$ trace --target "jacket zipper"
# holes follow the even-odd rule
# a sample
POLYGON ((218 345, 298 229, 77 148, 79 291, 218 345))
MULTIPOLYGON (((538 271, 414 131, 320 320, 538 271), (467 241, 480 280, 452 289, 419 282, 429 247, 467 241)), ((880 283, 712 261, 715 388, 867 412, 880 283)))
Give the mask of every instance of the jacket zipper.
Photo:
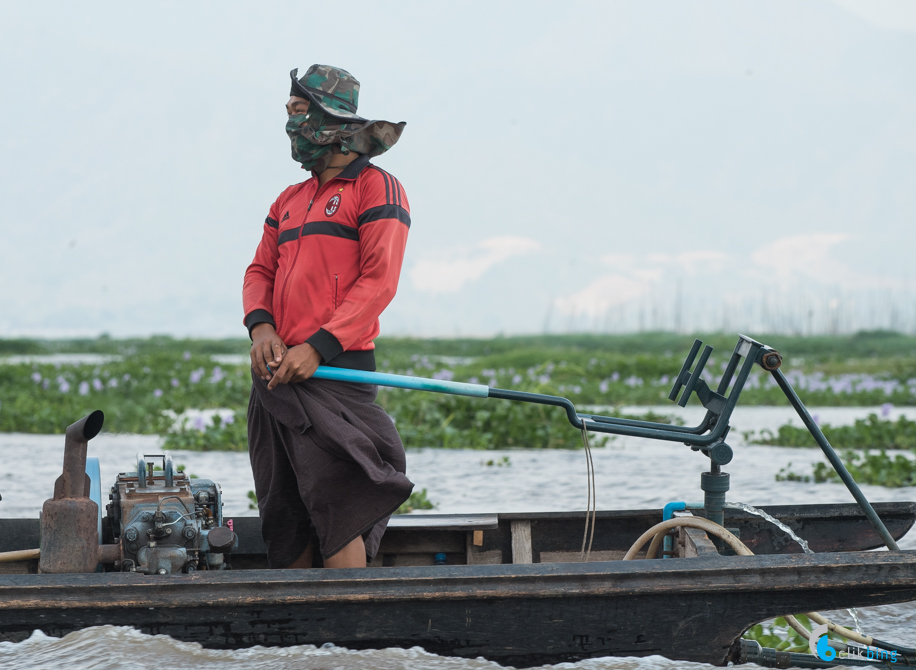
POLYGON ((307 210, 305 220, 300 228, 300 234, 296 241, 297 241, 296 251, 284 277, 283 290, 281 293, 281 301, 280 305, 281 311, 277 324, 277 332, 280 333, 286 310, 285 308, 287 300, 289 288, 289 277, 296 263, 301 247, 302 232, 307 222, 308 215, 317 196, 317 190, 316 193, 310 201, 307 210))
POLYGON ((334 307, 335 311, 338 307, 338 274, 334 274, 335 282, 334 305, 334 307))

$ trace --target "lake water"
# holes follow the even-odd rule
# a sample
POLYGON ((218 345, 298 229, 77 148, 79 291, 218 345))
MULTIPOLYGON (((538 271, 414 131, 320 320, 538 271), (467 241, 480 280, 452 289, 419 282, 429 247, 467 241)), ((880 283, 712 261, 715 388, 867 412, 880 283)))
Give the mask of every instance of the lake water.
MULTIPOLYGON (((422 668, 466 670, 502 667, 487 661, 439 657, 415 648, 353 651, 337 647, 257 648, 233 651, 212 651, 163 636, 148 636, 127 628, 103 627, 81 631, 56 640, 38 633, 20 644, 0 643, 0 668, 160 668, 180 665, 201 668, 393 669, 422 668)), ((435 512, 456 513, 583 510, 586 498, 586 471, 583 451, 469 451, 427 449, 408 452, 408 475, 438 506, 435 512), (485 465, 506 456, 509 466, 485 465)), ((667 444, 631 438, 617 438, 594 452, 598 509, 660 508, 671 500, 700 501, 699 477, 709 461, 681 444, 667 444)), ((772 429, 792 419, 800 425, 790 408, 750 407, 735 410, 730 442, 736 458, 724 469, 732 475, 729 499, 755 505, 853 501, 843 485, 775 482, 774 475, 791 461, 796 472, 809 474, 813 463, 824 459, 819 449, 789 449, 744 444, 740 431, 772 429)), ((0 434, 1 517, 36 517, 62 467, 63 436, 0 434)), ((173 452, 174 461, 185 464, 188 471, 222 484, 226 515, 251 515, 246 494, 253 486, 247 453, 173 452)), ((134 468, 136 452, 159 453, 159 437, 103 434, 90 443, 89 452, 101 460, 103 487, 109 487, 118 472, 134 468)), ((916 646, 916 602, 859 610, 864 632, 909 646, 916 646)), ((637 659, 605 658, 548 667, 587 670, 705 668, 709 666, 653 657, 637 659)), ((821 423, 848 424, 881 408, 814 408, 821 423)), ((864 485, 865 494, 872 502, 916 500, 916 488, 888 489, 864 485)), ((676 409, 690 426, 700 421, 701 411, 676 409)), ((830 618, 851 627, 852 621, 846 612, 828 613, 830 618)), ((893 409, 890 419, 902 414, 916 419, 916 408, 893 409)), ((904 549, 916 549, 916 531, 900 543, 904 549)), ((672 405, 652 409, 672 414, 672 405)))

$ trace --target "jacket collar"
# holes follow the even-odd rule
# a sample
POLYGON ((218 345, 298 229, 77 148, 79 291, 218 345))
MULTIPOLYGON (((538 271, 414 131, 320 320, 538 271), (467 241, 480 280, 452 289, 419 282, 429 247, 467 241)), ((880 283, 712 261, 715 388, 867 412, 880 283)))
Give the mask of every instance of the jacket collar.
POLYGON ((355 180, 366 166, 369 165, 370 157, 367 155, 363 154, 351 163, 338 175, 333 179, 355 180))

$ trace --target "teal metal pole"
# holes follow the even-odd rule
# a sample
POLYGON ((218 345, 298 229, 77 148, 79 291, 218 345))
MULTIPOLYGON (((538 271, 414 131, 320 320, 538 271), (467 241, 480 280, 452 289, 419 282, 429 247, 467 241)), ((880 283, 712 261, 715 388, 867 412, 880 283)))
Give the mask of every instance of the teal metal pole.
POLYGON ((313 375, 314 378, 355 383, 361 383, 413 390, 425 391, 481 398, 487 398, 489 394, 489 387, 485 385, 424 378, 323 366, 319 366, 313 375))
POLYGON ((703 445, 710 444, 721 438, 728 424, 724 422, 707 435, 692 435, 680 430, 673 430, 670 425, 646 422, 629 422, 610 417, 580 416, 570 399, 556 396, 488 387, 484 385, 347 369, 319 365, 313 378, 356 383, 360 383, 480 398, 490 398, 541 404, 563 408, 571 425, 578 429, 582 428, 585 420, 590 420, 589 431, 681 442, 690 437, 689 445, 703 445))
POLYGON ((770 372, 819 446, 878 534, 890 551, 899 551, 898 546, 886 527, 844 465, 841 459, 836 453, 781 371, 777 369, 770 372))

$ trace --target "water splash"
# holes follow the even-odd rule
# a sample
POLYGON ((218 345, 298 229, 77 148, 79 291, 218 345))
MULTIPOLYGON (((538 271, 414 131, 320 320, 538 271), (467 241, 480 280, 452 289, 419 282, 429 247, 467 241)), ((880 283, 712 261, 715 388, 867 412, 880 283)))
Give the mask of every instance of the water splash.
MULTIPOLYGON (((762 518, 776 526, 785 532, 795 541, 799 544, 805 554, 810 555, 816 554, 809 547, 808 542, 799 537, 793 530, 783 523, 766 512, 745 503, 737 502, 725 502, 725 508, 739 509, 762 518)), ((863 634, 858 617, 858 612, 856 608, 846 609, 854 621, 856 633, 863 634)))
POLYGON ((860 635, 864 635, 863 631, 860 625, 860 622, 858 616, 858 612, 857 608, 848 608, 847 611, 853 619, 855 627, 856 632, 860 634, 860 635))
POLYGON ((799 544, 805 554, 812 555, 815 553, 809 547, 808 542, 801 538, 789 527, 771 515, 759 509, 745 503, 737 502, 725 502, 725 508, 739 509, 762 518, 776 526, 790 536, 793 540, 799 544))

